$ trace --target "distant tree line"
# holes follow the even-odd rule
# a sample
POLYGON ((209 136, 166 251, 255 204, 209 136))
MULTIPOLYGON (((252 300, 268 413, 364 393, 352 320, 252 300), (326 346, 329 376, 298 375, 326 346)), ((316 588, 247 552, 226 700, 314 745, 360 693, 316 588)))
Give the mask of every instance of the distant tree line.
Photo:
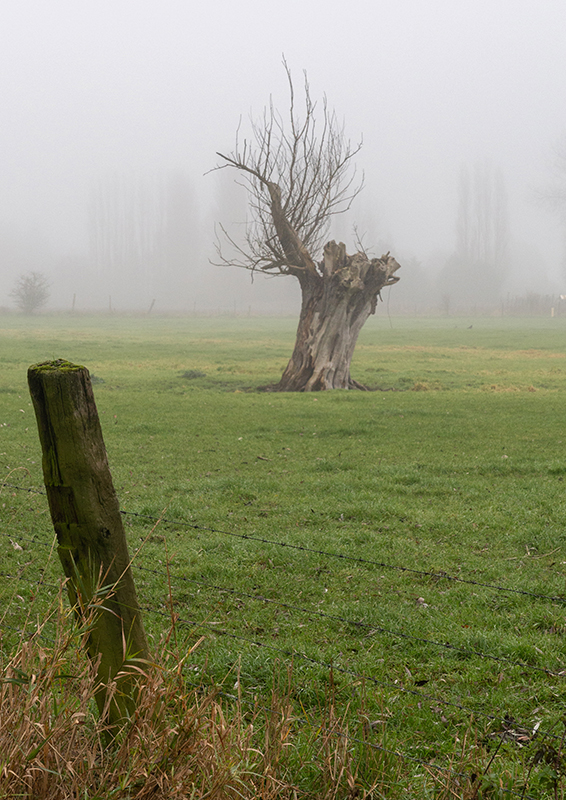
POLYGON ((200 237, 199 224, 190 178, 183 171, 166 175, 118 174, 97 182, 91 192, 89 208, 90 259, 98 281, 104 286, 109 295, 116 293, 130 294, 131 306, 153 297, 158 293, 177 297, 184 284, 191 265, 199 258, 200 237))

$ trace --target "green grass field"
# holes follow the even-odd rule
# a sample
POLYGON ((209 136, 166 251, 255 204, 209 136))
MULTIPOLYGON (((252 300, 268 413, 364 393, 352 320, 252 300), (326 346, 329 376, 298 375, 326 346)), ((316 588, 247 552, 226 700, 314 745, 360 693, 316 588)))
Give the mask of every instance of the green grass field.
MULTIPOLYGON (((362 333, 352 367, 352 377, 378 391, 279 395, 255 389, 276 382, 292 350, 295 319, 171 318, 0 316, 0 441, 2 546, 3 649, 5 653, 26 615, 32 620, 55 591, 62 570, 48 550, 53 538, 45 497, 22 489, 42 487, 38 434, 25 383, 29 364, 61 357, 87 366, 91 372, 113 476, 125 517, 131 552, 137 553, 135 576, 149 634, 157 641, 170 624, 171 604, 179 619, 176 633, 190 645, 202 635, 206 638, 184 667, 193 680, 219 683, 246 698, 269 697, 275 671, 291 670, 298 740, 304 727, 314 727, 331 694, 349 726, 353 747, 362 754, 373 744, 415 759, 391 757, 389 793, 371 796, 434 797, 428 764, 485 771, 480 797, 513 796, 500 788, 520 792, 528 773, 530 797, 555 797, 565 722, 566 542, 565 455, 566 319, 372 319, 362 333), (538 724, 555 738, 530 735, 538 724), (40 569, 46 569, 45 585, 36 590, 40 569)), ((316 781, 303 759, 300 782, 316 781)), ((373 777, 360 768, 360 787, 370 787, 373 777)))

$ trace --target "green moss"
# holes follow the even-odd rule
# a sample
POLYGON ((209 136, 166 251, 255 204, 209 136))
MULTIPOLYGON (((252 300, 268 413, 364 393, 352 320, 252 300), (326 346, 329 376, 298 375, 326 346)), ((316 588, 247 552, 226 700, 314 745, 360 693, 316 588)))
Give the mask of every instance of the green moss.
POLYGON ((58 360, 47 361, 36 364, 29 367, 29 370, 40 372, 52 371, 69 372, 73 372, 87 369, 81 365, 74 364, 64 359, 56 359, 58 360))

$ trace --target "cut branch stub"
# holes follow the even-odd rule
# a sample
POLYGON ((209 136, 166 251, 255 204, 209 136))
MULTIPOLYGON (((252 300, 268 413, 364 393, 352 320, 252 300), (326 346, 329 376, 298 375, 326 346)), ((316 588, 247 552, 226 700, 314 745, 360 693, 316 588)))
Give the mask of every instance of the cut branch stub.
POLYGON ((80 620, 88 626, 88 653, 97 667, 99 686, 96 699, 100 712, 107 710, 109 723, 114 727, 130 715, 135 707, 136 679, 148 658, 148 649, 130 566, 130 560, 117 497, 113 486, 88 369, 62 360, 56 360, 31 366, 28 371, 28 382, 36 416, 43 455, 43 473, 53 524, 57 535, 59 556, 66 576, 70 600, 80 620))
POLYGON ((329 277, 338 269, 344 266, 346 259, 346 247, 344 243, 337 244, 333 239, 325 245, 323 253, 324 261, 324 274, 329 277))

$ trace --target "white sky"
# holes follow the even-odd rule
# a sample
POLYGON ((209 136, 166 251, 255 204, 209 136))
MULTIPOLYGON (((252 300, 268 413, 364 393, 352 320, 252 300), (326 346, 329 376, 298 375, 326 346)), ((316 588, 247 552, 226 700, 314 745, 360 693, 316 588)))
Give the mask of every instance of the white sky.
POLYGON ((326 93, 354 141, 363 133, 364 145, 358 164, 366 173, 367 201, 376 203, 376 215, 392 247, 425 261, 436 249, 450 250, 453 244, 457 174, 461 164, 488 159, 507 178, 513 234, 520 244, 536 248, 552 273, 560 256, 560 236, 555 222, 532 202, 533 188, 549 180, 548 164, 553 145, 566 129, 566 1, 560 0, 287 0, 278 3, 267 0, 210 0, 198 3, 185 0, 4 0, 0 10, 0 105, 3 121, 0 131, 0 228, 39 229, 56 252, 86 247, 85 206, 91 181, 114 170, 188 168, 204 207, 210 201, 215 176, 201 176, 216 163, 215 151, 231 149, 240 115, 260 114, 271 93, 282 111, 288 102, 281 60, 283 52, 298 82, 306 68, 314 98, 326 93))

